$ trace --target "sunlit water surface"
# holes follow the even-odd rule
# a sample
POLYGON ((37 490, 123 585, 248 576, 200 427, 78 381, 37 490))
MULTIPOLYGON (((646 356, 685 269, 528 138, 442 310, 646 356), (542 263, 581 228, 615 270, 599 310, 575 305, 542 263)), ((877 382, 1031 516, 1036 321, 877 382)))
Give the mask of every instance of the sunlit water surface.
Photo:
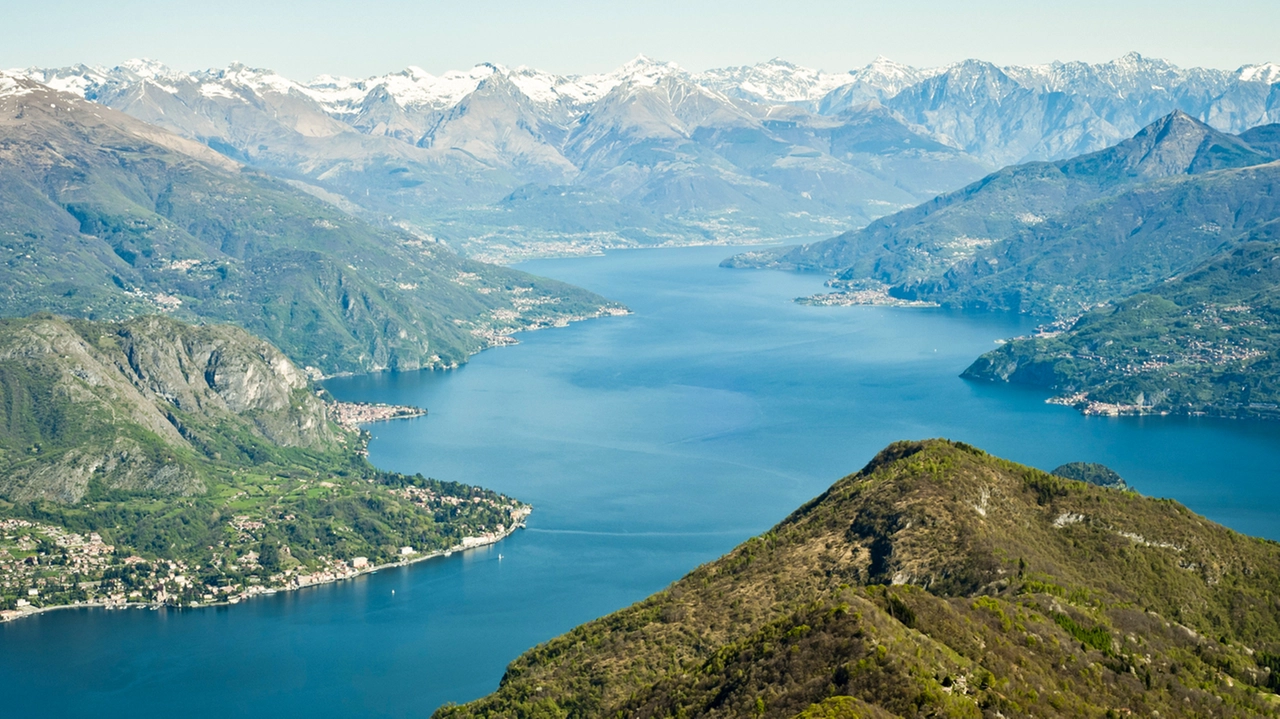
POLYGON ((1047 470, 1069 460, 1103 461, 1145 494, 1172 497, 1240 531, 1280 539, 1280 424, 1164 418, 1090 418, 1044 402, 1044 392, 967 382, 956 375, 998 339, 1030 330, 1026 318, 917 309, 806 307, 790 299, 822 290, 820 276, 719 269, 727 248, 617 252, 601 258, 530 262, 523 269, 575 283, 627 304, 635 313, 521 336, 521 345, 482 353, 462 370, 348 378, 327 385, 339 398, 428 406, 428 417, 375 425, 370 457, 380 467, 491 487, 535 504, 528 528, 498 545, 344 582, 210 610, 59 611, 0 626, 0 691, 6 716, 268 716, 426 716, 443 702, 468 700, 494 690, 506 664, 524 650, 585 621, 640 599, 772 524, 895 439, 947 436, 1047 470))

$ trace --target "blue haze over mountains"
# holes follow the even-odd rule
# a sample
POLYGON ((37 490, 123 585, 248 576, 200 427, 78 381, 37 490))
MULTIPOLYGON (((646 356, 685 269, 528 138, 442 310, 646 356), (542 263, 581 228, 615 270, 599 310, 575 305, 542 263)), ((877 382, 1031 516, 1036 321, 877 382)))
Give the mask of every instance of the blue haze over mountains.
POLYGON ((780 61, 693 73, 641 56, 610 74, 572 77, 487 65, 436 77, 415 68, 365 80, 323 77, 304 83, 242 65, 194 73, 177 72, 150 61, 131 61, 113 69, 80 67, 18 71, 56 89, 67 90, 201 142, 239 161, 275 174, 366 219, 399 223, 432 235, 477 258, 506 260, 546 254, 575 254, 610 247, 828 237, 964 186, 999 167, 1027 161, 1064 159, 1113 145, 1175 109, 1230 134, 1280 120, 1280 66, 1271 63, 1226 70, 1180 67, 1132 53, 1103 65, 1070 62, 1028 67, 1000 67, 977 59, 925 70, 881 59, 849 73, 826 74, 780 61))

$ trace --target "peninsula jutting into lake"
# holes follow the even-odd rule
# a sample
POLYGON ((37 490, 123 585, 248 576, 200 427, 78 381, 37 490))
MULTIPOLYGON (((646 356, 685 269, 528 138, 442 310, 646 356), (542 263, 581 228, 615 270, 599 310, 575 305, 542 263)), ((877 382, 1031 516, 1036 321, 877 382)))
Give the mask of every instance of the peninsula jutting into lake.
POLYGON ((1266 3, 945 3, 488 3, 58 3, 6 6, 0 56, 0 715, 8 716, 482 717, 486 719, 856 719, 1066 717, 1280 717, 1280 68, 1272 54, 1280 6, 1266 3))

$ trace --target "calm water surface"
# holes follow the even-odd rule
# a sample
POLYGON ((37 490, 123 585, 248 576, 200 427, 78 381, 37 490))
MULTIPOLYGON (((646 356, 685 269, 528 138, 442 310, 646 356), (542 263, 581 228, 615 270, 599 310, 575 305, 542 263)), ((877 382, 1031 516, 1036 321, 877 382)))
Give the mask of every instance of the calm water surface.
POLYGON ((895 439, 948 436, 1045 470, 1074 459, 1107 463, 1145 494, 1175 497, 1195 510, 1244 532, 1280 539, 1280 424, 1158 418, 1088 418, 1046 403, 1044 393, 964 382, 956 375, 996 339, 1029 330, 1025 318, 910 309, 804 307, 789 300, 821 290, 820 276, 718 269, 726 247, 616 253, 600 258, 532 262, 523 268, 586 287, 628 304, 636 314, 523 335, 521 345, 482 353, 461 371, 349 378, 328 385, 339 398, 428 406, 429 417, 375 425, 370 458, 381 467, 488 486, 534 503, 528 528, 499 545, 355 580, 216 609, 156 611, 67 610, 0 626, 0 694, 6 716, 258 715, 425 716, 443 702, 470 700, 494 689, 507 662, 529 647, 581 623, 642 598, 769 526, 895 439))

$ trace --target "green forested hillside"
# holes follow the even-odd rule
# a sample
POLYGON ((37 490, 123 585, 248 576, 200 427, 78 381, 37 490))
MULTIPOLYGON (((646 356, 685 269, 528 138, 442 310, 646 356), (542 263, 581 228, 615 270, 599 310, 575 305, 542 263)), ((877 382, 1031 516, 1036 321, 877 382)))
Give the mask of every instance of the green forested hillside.
POLYGON ((14 610, 19 600, 45 606, 91 600, 209 602, 299 582, 299 576, 353 572, 357 555, 375 564, 402 558, 401 546, 424 552, 455 546, 464 538, 509 530, 528 511, 518 502, 478 488, 376 471, 362 456, 363 437, 334 424, 305 374, 269 344, 233 326, 192 326, 157 316, 107 323, 39 316, 0 321, 0 610, 14 610))
POLYGON ((1280 715, 1280 545, 1236 534, 1195 515, 1179 504, 1065 479, 994 457, 962 444, 932 440, 892 444, 860 472, 841 480, 768 532, 684 577, 662 593, 538 646, 511 663, 497 692, 470 704, 439 709, 438 717, 964 717, 1063 716, 1251 717, 1280 715))
POLYGON ((1204 414, 1237 417, 1280 417, 1280 333, 1280 242, 1249 242, 1170 282, 1158 284, 1149 291, 1084 314, 1066 331, 1035 337, 1014 339, 978 359, 965 372, 966 377, 1043 386, 1061 393, 1060 401, 1093 413, 1153 413, 1204 414))
POLYGON ((592 294, 560 283, 460 258, 440 243, 390 227, 375 227, 276 179, 247 170, 204 147, 111 110, 26 80, 10 80, 0 105, 0 315, 21 316, 40 311, 98 319, 116 319, 163 310, 181 318, 235 323, 275 343, 295 360, 328 373, 457 365, 504 333, 593 315, 616 306, 592 294))

